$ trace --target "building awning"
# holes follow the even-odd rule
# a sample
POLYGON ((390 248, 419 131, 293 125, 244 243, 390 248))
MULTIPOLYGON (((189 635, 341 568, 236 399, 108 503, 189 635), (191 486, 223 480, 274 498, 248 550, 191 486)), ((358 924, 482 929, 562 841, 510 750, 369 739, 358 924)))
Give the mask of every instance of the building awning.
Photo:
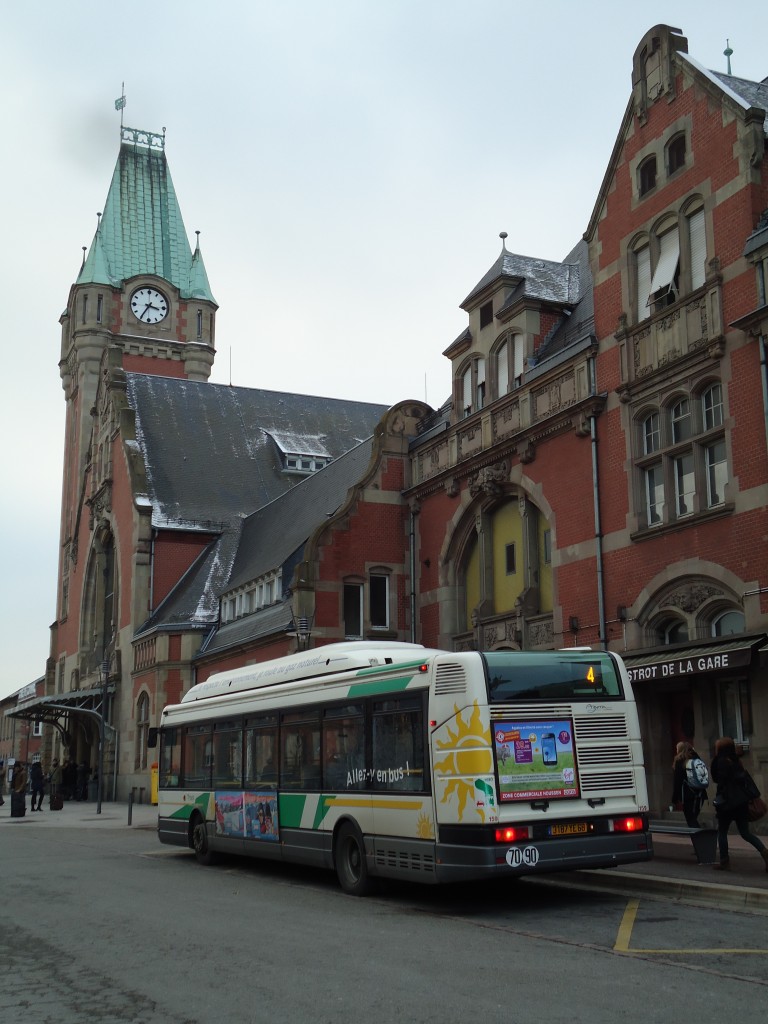
POLYGON ((33 698, 18 704, 13 708, 5 712, 5 717, 52 723, 65 715, 100 716, 104 693, 109 695, 115 692, 115 684, 108 684, 103 690, 102 687, 92 689, 71 691, 64 693, 33 698))
POLYGON ((768 638, 765 633, 714 642, 706 642, 696 645, 672 645, 645 651, 639 651, 622 655, 632 684, 694 676, 729 673, 751 667, 755 652, 766 645, 768 638))

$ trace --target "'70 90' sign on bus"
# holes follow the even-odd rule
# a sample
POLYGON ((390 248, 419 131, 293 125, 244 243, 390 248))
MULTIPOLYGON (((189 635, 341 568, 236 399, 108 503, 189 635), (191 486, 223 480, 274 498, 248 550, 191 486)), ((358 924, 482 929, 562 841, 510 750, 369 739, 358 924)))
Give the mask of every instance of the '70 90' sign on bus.
POLYGON ((570 719, 540 721, 496 722, 494 730, 499 780, 500 801, 570 798, 579 797, 573 745, 573 728, 570 719))

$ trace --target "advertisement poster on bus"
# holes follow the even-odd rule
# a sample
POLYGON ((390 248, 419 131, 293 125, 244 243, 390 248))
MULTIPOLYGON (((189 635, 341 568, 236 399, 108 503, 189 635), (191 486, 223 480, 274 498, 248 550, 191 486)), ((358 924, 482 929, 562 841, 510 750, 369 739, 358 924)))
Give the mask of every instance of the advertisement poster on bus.
POLYGON ((278 822, 277 799, 274 791, 242 793, 244 792, 219 791, 215 792, 215 831, 217 836, 278 841, 278 822))
POLYGON ((574 754, 572 722, 568 719, 546 720, 533 720, 494 723, 494 736, 499 779, 499 795, 502 802, 542 799, 578 798, 579 793, 574 754))

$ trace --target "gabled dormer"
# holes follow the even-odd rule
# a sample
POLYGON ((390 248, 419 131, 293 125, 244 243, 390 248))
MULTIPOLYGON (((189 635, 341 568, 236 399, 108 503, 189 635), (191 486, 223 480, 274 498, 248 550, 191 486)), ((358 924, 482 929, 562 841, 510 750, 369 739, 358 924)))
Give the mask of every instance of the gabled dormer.
POLYGON ((454 422, 472 415, 489 403, 523 385, 526 368, 534 364, 545 342, 575 307, 580 297, 580 268, 576 259, 562 263, 521 256, 506 249, 506 232, 501 232, 502 250, 496 261, 461 304, 469 318, 469 326, 443 353, 452 363, 454 422))

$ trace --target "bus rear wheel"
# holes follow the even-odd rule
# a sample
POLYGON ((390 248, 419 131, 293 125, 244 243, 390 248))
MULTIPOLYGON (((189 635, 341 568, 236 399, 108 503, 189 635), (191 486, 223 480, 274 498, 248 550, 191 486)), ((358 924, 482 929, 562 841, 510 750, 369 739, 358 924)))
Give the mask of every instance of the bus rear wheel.
POLYGON ((363 838, 358 828, 350 822, 345 822, 340 827, 335 841, 334 854, 335 868, 340 886, 345 893, 356 896, 363 896, 371 892, 372 884, 367 865, 363 838))
POLYGON ((208 866, 214 863, 215 855, 209 846, 206 824, 203 818, 197 813, 192 820, 191 827, 191 834, 192 846, 194 850, 197 861, 204 866, 208 866))

